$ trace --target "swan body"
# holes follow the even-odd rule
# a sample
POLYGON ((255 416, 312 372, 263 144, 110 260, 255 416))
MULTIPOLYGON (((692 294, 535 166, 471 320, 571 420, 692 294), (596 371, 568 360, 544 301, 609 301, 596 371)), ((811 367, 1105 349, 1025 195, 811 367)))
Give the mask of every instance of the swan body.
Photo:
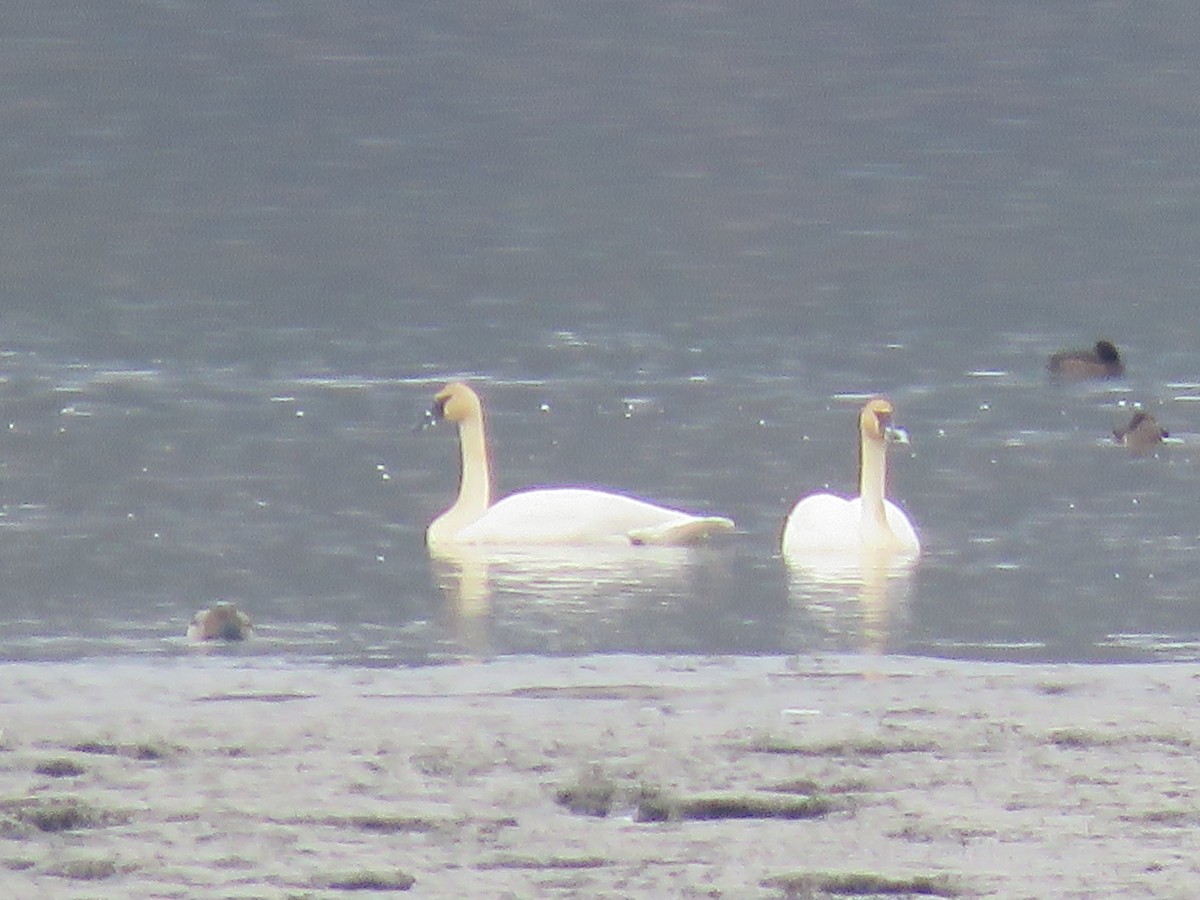
POLYGON ((689 542, 689 535, 703 538, 706 528, 723 521, 717 517, 698 517, 626 496, 597 490, 576 488, 544 488, 518 492, 501 500, 487 510, 486 514, 458 532, 457 540, 468 543, 493 543, 507 541, 526 543, 583 543, 608 537, 632 544, 668 544, 689 542))
POLYGON ((780 549, 789 562, 829 556, 869 555, 873 558, 914 560, 920 555, 920 543, 915 529, 903 511, 884 496, 886 479, 886 444, 892 442, 907 442, 907 436, 892 424, 893 407, 884 398, 873 398, 865 404, 860 416, 860 442, 861 456, 859 496, 847 498, 825 493, 809 495, 798 502, 786 518, 780 549))
POLYGON ((783 545, 784 552, 837 553, 854 552, 866 549, 893 551, 914 556, 920 553, 920 543, 914 527, 902 509, 890 501, 884 500, 885 526, 879 529, 874 517, 865 511, 862 497, 846 498, 831 494, 815 494, 804 498, 796 504, 788 518, 783 545))
POLYGON ((427 415, 428 421, 450 421, 458 424, 462 464, 459 494, 453 505, 432 521, 425 538, 429 549, 458 545, 526 545, 647 544, 678 545, 694 543, 734 527, 732 520, 717 516, 699 516, 620 494, 586 488, 535 488, 515 493, 492 505, 490 468, 482 405, 476 393, 466 384, 457 382, 446 385, 435 397, 434 405, 427 415))

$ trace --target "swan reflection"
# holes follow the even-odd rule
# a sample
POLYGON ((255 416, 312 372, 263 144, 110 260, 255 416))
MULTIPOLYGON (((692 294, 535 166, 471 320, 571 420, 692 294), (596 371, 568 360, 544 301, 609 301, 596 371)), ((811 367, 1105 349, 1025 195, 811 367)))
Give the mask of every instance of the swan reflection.
POLYGON ((788 556, 789 594, 793 604, 803 608, 819 625, 837 649, 882 655, 903 631, 908 615, 908 598, 917 558, 898 554, 865 552, 860 554, 815 554, 808 556, 793 554, 788 556))
POLYGON ((508 630, 538 644, 530 647, 539 651, 590 651, 622 631, 662 628, 662 623, 645 622, 646 617, 668 617, 679 607, 689 605, 711 580, 718 555, 705 549, 662 546, 507 547, 469 545, 438 548, 430 554, 436 584, 444 596, 451 633, 467 653, 483 656, 490 652, 492 631, 508 630))

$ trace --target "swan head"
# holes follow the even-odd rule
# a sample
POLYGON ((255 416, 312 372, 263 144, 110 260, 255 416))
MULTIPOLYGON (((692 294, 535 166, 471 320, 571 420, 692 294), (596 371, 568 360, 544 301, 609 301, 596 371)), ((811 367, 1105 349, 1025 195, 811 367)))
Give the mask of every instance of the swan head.
POLYGON ((894 409, 890 401, 881 397, 871 398, 864 406, 860 418, 860 430, 864 439, 882 443, 890 443, 909 444, 908 433, 893 422, 894 409))
POLYGON ((432 425, 442 421, 460 423, 469 419, 482 416, 481 400, 472 388, 461 382, 450 382, 435 394, 433 405, 425 414, 425 425, 432 425))

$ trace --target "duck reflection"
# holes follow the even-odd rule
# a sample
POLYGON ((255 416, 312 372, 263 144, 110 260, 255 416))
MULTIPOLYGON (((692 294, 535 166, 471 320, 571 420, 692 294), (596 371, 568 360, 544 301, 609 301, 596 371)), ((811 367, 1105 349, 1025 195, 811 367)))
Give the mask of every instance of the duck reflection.
POLYGON ((607 649, 602 645, 623 632, 622 646, 642 633, 647 643, 658 643, 674 609, 694 604, 721 565, 717 553, 703 549, 663 546, 504 547, 468 545, 438 548, 430 553, 435 582, 445 599, 448 623, 453 638, 471 657, 491 654, 493 634, 507 630, 530 642, 529 652, 592 652, 607 649))
POLYGON ((908 600, 916 559, 885 552, 865 553, 849 555, 814 554, 806 557, 792 554, 787 557, 790 597, 793 604, 803 609, 821 626, 832 649, 878 654, 886 653, 904 631, 908 617, 908 600))

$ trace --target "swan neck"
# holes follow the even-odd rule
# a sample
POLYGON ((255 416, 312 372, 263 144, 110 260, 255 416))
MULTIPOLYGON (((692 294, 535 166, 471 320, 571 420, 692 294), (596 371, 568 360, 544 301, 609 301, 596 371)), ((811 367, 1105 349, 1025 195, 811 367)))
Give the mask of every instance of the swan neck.
POLYGON ((463 420, 459 426, 459 433, 461 456, 461 474, 459 495, 454 507, 459 511, 479 516, 491 505, 490 483, 491 479, 487 444, 483 418, 481 414, 463 420))
POLYGON ((426 533, 426 542, 431 548, 453 542, 460 531, 482 517, 490 505, 491 498, 489 457, 483 419, 482 410, 478 410, 459 422, 459 439, 461 458, 460 482, 458 495, 454 503, 431 523, 426 533))
POLYGON ((860 472, 860 488, 861 506, 864 524, 872 528, 887 529, 885 506, 886 464, 886 446, 884 442, 864 436, 861 443, 860 472))

